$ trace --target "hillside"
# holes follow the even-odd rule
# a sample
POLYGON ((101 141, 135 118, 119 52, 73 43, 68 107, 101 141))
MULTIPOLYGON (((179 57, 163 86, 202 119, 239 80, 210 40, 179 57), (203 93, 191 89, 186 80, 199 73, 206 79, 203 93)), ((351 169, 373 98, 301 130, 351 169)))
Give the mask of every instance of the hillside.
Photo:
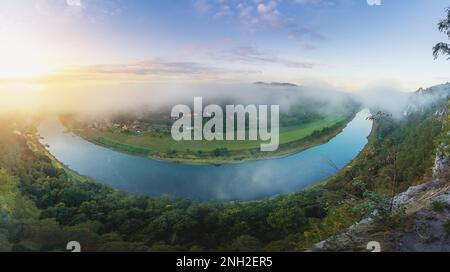
MULTIPOLYGON (((433 180, 433 165, 447 165, 446 159, 438 159, 436 164, 436 147, 448 142, 448 127, 443 126, 444 107, 447 102, 442 98, 407 114, 402 120, 395 120, 386 115, 379 115, 369 139, 369 143, 356 159, 338 174, 319 184, 301 191, 260 201, 228 202, 211 201, 201 202, 167 196, 159 197, 147 197, 131 195, 94 182, 71 171, 59 163, 39 144, 36 134, 37 121, 25 116, 12 115, 3 117, 0 121, 0 217, 0 251, 63 251, 67 241, 75 238, 81 242, 85 251, 258 251, 304 251, 320 241, 336 236, 377 211, 379 224, 369 224, 381 228, 369 239, 387 237, 386 233, 399 233, 404 235, 405 243, 412 241, 405 230, 396 231, 403 221, 417 219, 404 214, 390 212, 390 196, 406 191, 409 187, 433 180)), ((439 181, 435 181, 436 186, 421 185, 425 193, 446 191, 439 181)), ((434 196, 423 205, 413 199, 414 207, 421 209, 434 202, 434 196)), ((446 218, 445 208, 438 218, 446 218)), ((435 167, 435 174, 446 167, 435 167)), ((339 245, 350 248, 349 244, 343 242, 339 245)), ((445 158, 448 151, 442 149, 445 158)), ((396 244, 391 242, 393 249, 396 244)))
MULTIPOLYGON (((433 140, 436 146, 435 159, 431 168, 424 176, 419 185, 411 186, 404 192, 397 194, 393 199, 394 213, 382 216, 378 213, 374 213, 349 228, 341 233, 319 243, 312 248, 313 251, 367 251, 366 245, 373 240, 381 244, 381 251, 410 252, 446 252, 450 251, 449 239, 450 235, 450 98, 444 105, 434 113, 434 117, 442 124, 443 129, 441 134, 433 140)), ((443 91, 440 87, 428 90, 420 90, 419 95, 435 95, 437 91, 443 91)))

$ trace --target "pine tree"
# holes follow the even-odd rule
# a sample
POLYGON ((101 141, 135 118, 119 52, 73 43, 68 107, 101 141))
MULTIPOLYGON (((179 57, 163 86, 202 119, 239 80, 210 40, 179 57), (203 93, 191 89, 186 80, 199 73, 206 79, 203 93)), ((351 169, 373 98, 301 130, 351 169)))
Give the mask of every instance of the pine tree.
MULTIPOLYGON (((450 44, 444 42, 440 42, 434 46, 433 51, 434 58, 437 59, 441 54, 443 55, 447 55, 449 60, 450 58, 450 44)), ((442 32, 446 34, 450 40, 450 7, 446 10, 447 14, 447 18, 442 20, 438 23, 438 30, 442 32)))

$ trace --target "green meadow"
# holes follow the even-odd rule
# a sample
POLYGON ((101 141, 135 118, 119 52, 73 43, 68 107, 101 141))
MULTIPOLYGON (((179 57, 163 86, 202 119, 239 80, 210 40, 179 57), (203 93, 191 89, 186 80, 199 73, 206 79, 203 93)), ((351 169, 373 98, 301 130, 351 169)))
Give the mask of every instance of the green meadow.
POLYGON ((136 133, 124 132, 119 129, 93 129, 81 128, 73 129, 70 122, 65 121, 64 124, 73 130, 73 132, 86 139, 96 144, 122 152, 158 159, 187 163, 206 163, 210 164, 227 163, 261 159, 265 159, 284 156, 327 141, 341 131, 354 115, 353 113, 343 113, 333 116, 324 117, 314 121, 299 125, 285 126, 280 128, 280 145, 278 150, 274 152, 260 152, 260 144, 265 143, 259 140, 255 141, 248 140, 238 141, 209 141, 205 140, 197 141, 174 141, 169 133, 153 132, 136 133))

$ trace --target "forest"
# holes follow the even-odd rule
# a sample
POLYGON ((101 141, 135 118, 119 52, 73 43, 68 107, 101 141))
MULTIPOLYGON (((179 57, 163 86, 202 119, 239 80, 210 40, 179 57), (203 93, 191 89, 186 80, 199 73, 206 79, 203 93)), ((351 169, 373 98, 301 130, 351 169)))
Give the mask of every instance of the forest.
MULTIPOLYGON (((92 181, 73 172, 55 161, 36 140, 36 121, 23 116, 2 116, 0 128, 0 251, 64 251, 68 241, 75 240, 80 242, 84 251, 304 251, 316 243, 341 231, 376 211, 378 219, 387 222, 386 218, 401 218, 401 211, 394 211, 390 203, 391 197, 412 185, 420 183, 434 162, 435 147, 442 138, 445 130, 435 112, 448 107, 448 101, 443 99, 399 119, 394 118, 388 114, 372 109, 375 124, 367 146, 353 162, 336 175, 316 185, 294 193, 258 201, 236 201, 230 202, 214 201, 203 202, 170 196, 152 197, 132 195, 92 181)), ((395 224, 399 220, 389 220, 390 224, 395 224)))

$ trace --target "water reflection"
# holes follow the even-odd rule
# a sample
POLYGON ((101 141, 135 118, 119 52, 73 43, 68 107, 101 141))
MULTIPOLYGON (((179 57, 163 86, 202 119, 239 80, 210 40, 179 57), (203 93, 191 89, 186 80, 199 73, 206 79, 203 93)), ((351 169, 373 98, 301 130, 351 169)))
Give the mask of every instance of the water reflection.
POLYGON ((367 137, 371 131, 372 123, 365 118, 369 115, 369 110, 362 110, 354 118, 340 134, 324 144, 287 157, 276 159, 218 166, 208 165, 189 165, 157 161, 116 152, 90 143, 77 136, 67 132, 63 125, 55 118, 44 121, 39 128, 40 135, 44 137, 41 142, 49 145, 49 151, 59 160, 80 174, 92 177, 97 182, 109 184, 116 188, 132 193, 154 196, 169 194, 203 200, 211 199, 234 200, 242 200, 259 199, 270 196, 291 192, 324 179, 343 167, 359 153, 367 142, 367 137))

